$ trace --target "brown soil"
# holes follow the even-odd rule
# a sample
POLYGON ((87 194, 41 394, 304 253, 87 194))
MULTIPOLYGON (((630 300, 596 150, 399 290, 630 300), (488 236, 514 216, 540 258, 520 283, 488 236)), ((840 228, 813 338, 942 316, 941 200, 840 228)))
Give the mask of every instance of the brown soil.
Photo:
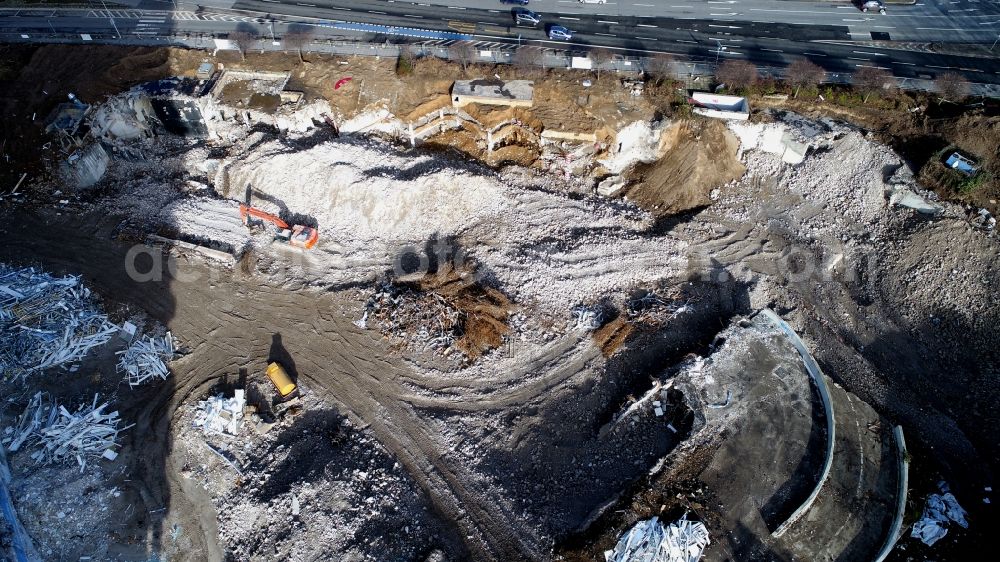
POLYGON ((739 178, 746 170, 737 157, 739 142, 726 128, 723 122, 709 118, 681 122, 664 132, 665 156, 656 162, 637 166, 632 172, 632 178, 639 178, 639 182, 627 190, 626 197, 657 215, 662 216, 681 212, 710 204, 710 190, 739 178))
POLYGON ((635 324, 628 321, 624 315, 621 315, 594 331, 593 336, 595 342, 601 349, 602 353, 605 357, 609 357, 618 351, 635 330, 635 324))
POLYGON ((475 359, 491 349, 499 347, 503 342, 504 336, 509 332, 508 317, 513 305, 509 298, 498 290, 472 281, 472 271, 457 270, 451 266, 432 275, 424 276, 419 284, 420 290, 433 293, 445 299, 450 305, 463 312, 462 335, 455 344, 468 358, 475 359))

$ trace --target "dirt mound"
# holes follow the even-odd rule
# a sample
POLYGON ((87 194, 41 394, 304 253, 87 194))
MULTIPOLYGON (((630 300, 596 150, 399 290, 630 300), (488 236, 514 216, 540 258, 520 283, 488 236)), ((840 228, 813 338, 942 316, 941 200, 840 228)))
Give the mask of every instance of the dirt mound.
POLYGON ((682 121, 664 132, 663 144, 666 148, 666 154, 656 162, 637 165, 629 175, 639 181, 626 192, 627 198, 658 216, 676 213, 706 205, 711 202, 710 194, 713 189, 741 177, 745 170, 737 155, 739 143, 735 136, 729 132, 721 121, 711 120, 682 121))
POLYGON ((488 351, 499 347, 510 330, 508 319, 513 304, 509 298, 498 290, 480 283, 472 266, 464 265, 457 268, 450 263, 428 272, 401 276, 380 285, 369 298, 365 308, 364 323, 372 326, 399 345, 426 351, 433 351, 448 356, 454 350, 461 352, 467 360, 475 360, 488 351))
POLYGON ((471 359, 476 359, 484 353, 501 345, 504 337, 510 330, 508 323, 508 316, 514 305, 508 297, 498 290, 477 282, 470 283, 472 272, 449 266, 446 270, 439 271, 437 275, 426 276, 420 284, 421 289, 444 299, 453 307, 462 312, 463 319, 459 327, 461 335, 454 345, 471 359))

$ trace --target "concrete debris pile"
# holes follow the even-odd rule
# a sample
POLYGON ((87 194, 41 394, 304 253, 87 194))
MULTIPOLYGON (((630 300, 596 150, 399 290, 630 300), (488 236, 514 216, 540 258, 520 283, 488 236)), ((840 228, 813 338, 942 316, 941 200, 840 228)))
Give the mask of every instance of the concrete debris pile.
POLYGON ((194 427, 201 427, 205 434, 217 434, 228 433, 232 435, 237 435, 242 425, 246 403, 245 390, 241 389, 236 389, 232 398, 226 398, 221 394, 214 395, 205 400, 197 402, 197 410, 193 422, 194 427))
POLYGON ((385 335, 400 337, 415 345, 433 350, 442 351, 452 346, 461 335, 464 313, 450 304, 441 296, 432 292, 421 292, 389 283, 382 283, 367 301, 363 318, 356 323, 359 327, 365 328, 371 325, 385 335))
POLYGON ((134 340, 126 350, 117 352, 120 358, 116 366, 116 372, 125 374, 126 380, 131 387, 141 385, 153 378, 164 380, 170 375, 166 363, 172 360, 177 354, 176 343, 169 331, 163 338, 148 336, 134 340))
POLYGON ((58 278, 30 268, 15 269, 0 263, 0 379, 24 377, 31 373, 81 360, 90 350, 107 342, 119 329, 94 307, 89 291, 81 282, 79 277, 69 276, 58 278))
POLYGON ((82 406, 73 414, 41 391, 34 395, 15 427, 9 427, 4 430, 3 442, 9 451, 15 452, 26 445, 36 449, 30 456, 38 463, 51 464, 75 459, 83 472, 87 458, 103 458, 114 461, 117 457, 117 438, 122 431, 131 428, 134 424, 121 427, 121 420, 117 411, 105 413, 108 403, 98 404, 99 395, 95 395, 91 404, 82 406))
POLYGON ((945 482, 939 482, 939 488, 942 494, 931 494, 927 499, 921 518, 913 524, 910 537, 920 539, 924 544, 931 546, 947 535, 950 522, 954 522, 963 528, 968 528, 967 512, 961 507, 945 482))
POLYGON ((709 534, 705 525, 697 521, 689 521, 685 517, 665 527, 655 516, 650 519, 638 522, 625 536, 621 538, 613 550, 605 551, 605 561, 610 562, 696 562, 701 559, 702 553, 709 543, 709 534))

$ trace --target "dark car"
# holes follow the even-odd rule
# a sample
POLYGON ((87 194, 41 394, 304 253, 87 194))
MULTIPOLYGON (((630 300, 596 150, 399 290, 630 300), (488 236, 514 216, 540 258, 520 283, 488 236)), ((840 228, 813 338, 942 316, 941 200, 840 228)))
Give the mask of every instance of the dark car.
POLYGON ((529 1, 530 0, 500 0, 501 3, 506 4, 527 5, 528 5, 529 1))

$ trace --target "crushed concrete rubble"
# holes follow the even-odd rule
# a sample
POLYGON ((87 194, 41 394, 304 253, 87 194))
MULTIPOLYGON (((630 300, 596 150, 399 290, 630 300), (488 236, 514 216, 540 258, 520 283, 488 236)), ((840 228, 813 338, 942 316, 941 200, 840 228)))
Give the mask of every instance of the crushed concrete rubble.
POLYGON ((214 434, 227 433, 233 435, 238 434, 242 426, 246 401, 244 389, 235 389, 233 398, 226 398, 221 394, 214 395, 205 400, 198 402, 196 414, 193 421, 193 426, 202 428, 206 434, 214 434))
POLYGON ((605 552, 605 561, 610 562, 696 562, 701 559, 702 553, 709 543, 709 533, 706 526, 701 521, 690 521, 685 517, 665 527, 655 516, 650 519, 636 523, 628 533, 621 538, 613 550, 605 552))
POLYGON ((939 486, 941 493, 928 496, 921 518, 914 523, 911 532, 911 537, 918 539, 928 546, 932 546, 939 540, 947 535, 949 526, 952 521, 963 528, 968 528, 967 513, 959 504, 956 498, 949 490, 947 483, 940 481, 939 486))
POLYGON ((298 407, 278 414, 276 429, 230 448, 229 453, 246 474, 242 486, 231 486, 231 471, 213 460, 206 469, 201 449, 185 445, 180 454, 188 456, 192 469, 186 476, 198 482, 211 492, 218 507, 219 538, 226 554, 236 560, 445 560, 426 555, 447 540, 447 531, 401 463, 394 458, 369 433, 354 426, 317 398, 308 395, 298 407))
POLYGON ((90 297, 90 291, 82 283, 79 277, 69 276, 58 278, 31 268, 15 269, 0 263, 0 340, 3 348, 0 352, 0 379, 22 378, 34 372, 79 361, 92 349, 107 342, 119 330, 96 307, 90 297))
POLYGON ((169 331, 164 337, 158 337, 147 336, 134 340, 126 350, 115 353, 121 357, 116 366, 116 371, 123 374, 130 387, 141 385, 154 378, 165 380, 169 375, 169 370, 166 363, 172 360, 177 354, 176 343, 169 331))
POLYGON ((36 450, 29 456, 38 463, 51 464, 75 459, 83 472, 87 458, 114 460, 118 457, 118 435, 133 425, 120 426, 121 420, 117 411, 105 413, 108 403, 98 404, 99 396, 95 395, 91 404, 82 406, 74 413, 59 405, 46 394, 38 391, 33 397, 15 427, 9 427, 4 430, 3 442, 9 451, 14 452, 27 445, 36 450))

